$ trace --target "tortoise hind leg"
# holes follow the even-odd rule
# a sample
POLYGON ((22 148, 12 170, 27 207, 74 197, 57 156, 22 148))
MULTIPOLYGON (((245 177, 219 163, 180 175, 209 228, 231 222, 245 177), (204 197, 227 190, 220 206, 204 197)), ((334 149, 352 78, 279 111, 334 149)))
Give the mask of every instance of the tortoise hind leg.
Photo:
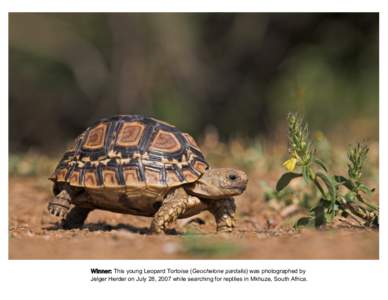
POLYGON ((183 188, 178 188, 173 190, 168 193, 163 201, 162 205, 156 213, 152 221, 151 225, 151 229, 150 229, 152 233, 162 233, 167 227, 170 224, 177 220, 180 215, 183 214, 188 204, 188 196, 186 192, 183 188))
POLYGON ((63 220, 62 223, 62 227, 65 229, 71 229, 78 228, 82 227, 88 215, 93 209, 79 206, 74 206, 63 220))

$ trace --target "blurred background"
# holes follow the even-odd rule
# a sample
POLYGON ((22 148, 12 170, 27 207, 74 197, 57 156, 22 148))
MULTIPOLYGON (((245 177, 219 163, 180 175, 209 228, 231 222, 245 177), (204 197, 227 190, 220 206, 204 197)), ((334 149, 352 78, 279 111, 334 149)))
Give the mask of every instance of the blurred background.
POLYGON ((311 125, 325 134, 334 133, 372 139, 378 139, 378 13, 360 13, 354 14, 288 13, 182 13, 178 14, 142 13, 10 13, 9 18, 9 50, 10 152, 15 153, 30 151, 45 153, 58 153, 64 149, 64 145, 99 118, 119 114, 145 114, 170 122, 202 141, 210 134, 223 141, 239 138, 249 140, 259 137, 275 140, 280 131, 285 142, 285 117, 288 111, 300 111, 311 125))

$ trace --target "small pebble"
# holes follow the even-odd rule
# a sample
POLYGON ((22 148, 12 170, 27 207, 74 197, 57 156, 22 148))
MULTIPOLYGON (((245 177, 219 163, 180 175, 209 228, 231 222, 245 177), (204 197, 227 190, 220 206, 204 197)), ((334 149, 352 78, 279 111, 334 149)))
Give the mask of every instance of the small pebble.
POLYGON ((178 244, 170 242, 166 242, 168 243, 163 244, 162 249, 163 252, 167 254, 173 254, 177 253, 180 249, 180 246, 178 244))

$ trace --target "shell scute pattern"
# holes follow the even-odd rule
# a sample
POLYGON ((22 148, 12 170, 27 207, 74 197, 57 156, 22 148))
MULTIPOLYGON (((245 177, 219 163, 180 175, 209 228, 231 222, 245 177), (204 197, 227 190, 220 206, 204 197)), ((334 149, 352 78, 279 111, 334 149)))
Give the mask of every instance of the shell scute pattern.
POLYGON ((87 129, 81 135, 77 137, 73 145, 67 150, 50 179, 60 182, 67 182, 71 185, 92 189, 124 187, 135 190, 147 189, 152 194, 176 186, 195 181, 203 174, 209 166, 195 141, 189 134, 180 132, 176 127, 164 122, 138 115, 124 115, 102 120, 87 129))

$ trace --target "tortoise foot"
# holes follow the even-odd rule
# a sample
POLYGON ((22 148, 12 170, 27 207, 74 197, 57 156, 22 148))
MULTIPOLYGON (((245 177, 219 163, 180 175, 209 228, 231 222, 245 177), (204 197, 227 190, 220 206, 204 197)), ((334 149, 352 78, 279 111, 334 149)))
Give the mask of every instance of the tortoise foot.
POLYGON ((69 208, 54 204, 50 203, 49 202, 48 209, 49 213, 54 216, 58 217, 65 218, 69 210, 69 208))
POLYGON ((217 233, 232 233, 234 228, 232 227, 222 226, 218 226, 217 229, 217 233))
POLYGON ((48 204, 48 211, 51 215, 63 218, 65 218, 70 208, 70 197, 67 191, 63 190, 48 204))
POLYGON ((210 212, 214 215, 216 221, 217 227, 217 232, 227 233, 231 233, 235 227, 235 215, 236 207, 233 198, 227 198, 222 200, 212 201, 209 208, 210 212))
POLYGON ((161 226, 156 226, 153 224, 151 224, 151 226, 149 230, 149 233, 152 234, 164 234, 165 232, 163 227, 161 226))

